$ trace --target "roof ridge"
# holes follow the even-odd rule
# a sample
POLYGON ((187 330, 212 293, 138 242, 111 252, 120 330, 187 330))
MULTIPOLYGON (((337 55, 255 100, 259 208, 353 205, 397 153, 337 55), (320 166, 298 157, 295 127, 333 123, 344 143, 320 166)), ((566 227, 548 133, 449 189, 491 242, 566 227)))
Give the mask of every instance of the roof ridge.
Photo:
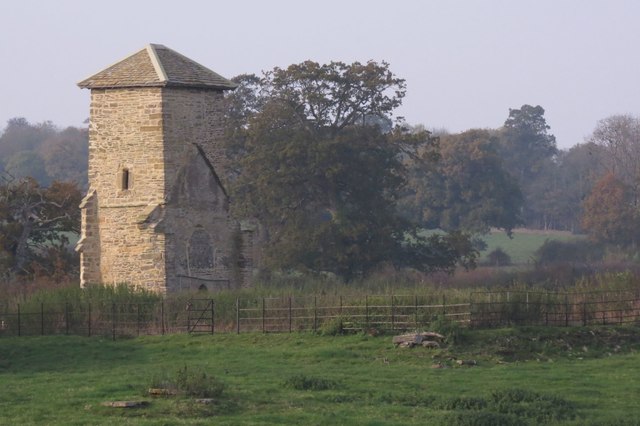
POLYGON ((224 90, 235 89, 237 85, 214 71, 178 52, 163 45, 150 43, 142 49, 107 67, 78 83, 81 88, 97 89, 147 87, 190 87, 214 90, 224 90))
POLYGON ((160 61, 156 52, 156 48, 163 47, 165 46, 154 44, 149 44, 146 48, 152 63, 160 81, 160 82, 165 83, 168 81, 168 77, 160 61))

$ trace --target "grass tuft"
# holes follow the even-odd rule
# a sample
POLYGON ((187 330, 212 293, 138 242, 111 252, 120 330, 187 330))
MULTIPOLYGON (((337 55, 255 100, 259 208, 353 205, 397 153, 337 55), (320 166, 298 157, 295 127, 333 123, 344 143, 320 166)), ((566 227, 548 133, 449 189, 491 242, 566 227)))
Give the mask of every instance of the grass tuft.
POLYGON ((285 386, 292 388, 296 390, 315 391, 321 391, 334 389, 339 385, 336 381, 324 378, 319 377, 307 376, 302 374, 298 374, 289 378, 285 381, 285 386))

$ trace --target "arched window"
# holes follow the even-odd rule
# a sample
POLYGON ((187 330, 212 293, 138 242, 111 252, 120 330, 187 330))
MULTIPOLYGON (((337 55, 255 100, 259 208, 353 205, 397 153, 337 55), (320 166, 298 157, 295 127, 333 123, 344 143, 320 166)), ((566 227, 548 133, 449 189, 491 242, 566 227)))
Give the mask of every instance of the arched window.
POLYGON ((189 270, 194 271, 210 270, 214 268, 214 251, 211 243, 209 234, 204 229, 197 229, 192 235, 189 241, 188 254, 188 258, 189 270))

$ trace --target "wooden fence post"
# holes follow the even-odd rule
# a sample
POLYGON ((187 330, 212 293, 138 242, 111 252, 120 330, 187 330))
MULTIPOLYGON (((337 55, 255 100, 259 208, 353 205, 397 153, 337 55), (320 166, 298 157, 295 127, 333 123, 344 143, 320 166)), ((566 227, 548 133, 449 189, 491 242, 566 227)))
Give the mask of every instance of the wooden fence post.
POLYGON ((213 335, 215 332, 215 317, 214 300, 212 299, 210 300, 211 314, 211 334, 213 335))
POLYGON ((41 316, 41 335, 44 335, 44 302, 41 302, 41 308, 40 312, 41 316))
POLYGON ((263 296, 262 301, 262 332, 264 333, 266 332, 265 325, 265 299, 263 296))
POLYGON ((91 303, 88 303, 88 324, 87 322, 88 330, 88 337, 91 337, 91 303))
POLYGON ((414 315, 414 319, 415 327, 417 330, 418 326, 418 296, 416 295, 414 295, 414 309, 415 307, 414 315))
POLYGON ((140 303, 136 304, 136 332, 138 337, 140 334, 140 321, 141 323, 140 314, 141 309, 140 307, 140 303))
POLYGON ((565 293, 565 327, 567 327, 569 322, 569 308, 568 299, 568 295, 569 294, 565 293))
POLYGON ((18 304, 17 307, 17 317, 18 333, 19 338, 21 335, 21 313, 20 304, 18 304))

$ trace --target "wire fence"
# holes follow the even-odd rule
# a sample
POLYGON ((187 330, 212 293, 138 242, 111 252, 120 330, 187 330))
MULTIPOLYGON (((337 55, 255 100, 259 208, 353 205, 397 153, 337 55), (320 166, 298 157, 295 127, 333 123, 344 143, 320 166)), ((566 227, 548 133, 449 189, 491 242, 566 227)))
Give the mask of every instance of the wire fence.
POLYGON ((640 321, 640 289, 631 291, 608 291, 573 293, 524 291, 479 292, 471 294, 471 327, 492 327, 510 325, 538 325, 553 326, 604 325, 636 323, 640 321))
POLYGON ((109 337, 113 339, 145 335, 178 333, 261 332, 280 332, 319 331, 338 328, 344 331, 399 331, 428 328, 434 321, 452 321, 464 326, 481 328, 517 325, 562 326, 627 324, 640 322, 640 291, 573 293, 522 291, 471 292, 468 300, 447 300, 446 295, 369 295, 358 297, 324 296, 235 299, 235 304, 228 298, 217 301, 213 298, 194 298, 187 302, 165 299, 157 302, 135 303, 118 303, 110 301, 83 303, 76 302, 27 304, 0 310, 0 336, 27 336, 61 334, 109 337))

